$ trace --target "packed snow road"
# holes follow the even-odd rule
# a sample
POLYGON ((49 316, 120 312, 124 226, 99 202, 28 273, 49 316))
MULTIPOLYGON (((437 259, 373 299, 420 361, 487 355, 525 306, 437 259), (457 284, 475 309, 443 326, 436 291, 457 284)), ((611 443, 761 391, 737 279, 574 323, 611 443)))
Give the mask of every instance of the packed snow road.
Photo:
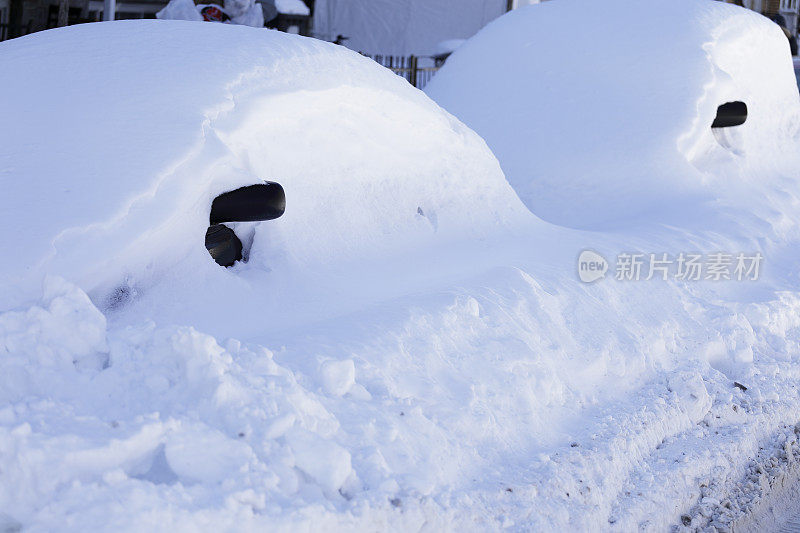
POLYGON ((756 14, 718 2, 554 2, 499 18, 456 52, 429 91, 435 102, 367 58, 319 41, 241 27, 160 21, 83 25, 0 43, 0 69, 9 76, 0 98, 18 105, 0 110, 0 122, 23 124, 17 131, 0 130, 0 220, 19 259, 0 265, 0 530, 487 530, 649 530, 745 527, 793 477, 800 417, 800 308, 799 227, 800 105, 783 34, 756 14), (286 213, 275 221, 232 223, 246 259, 222 269, 203 246, 213 200, 223 193, 267 180, 280 182, 286 194, 286 213), (552 66, 571 63, 572 49, 551 43, 568 34, 585 38, 614 75, 590 88, 570 80, 595 78, 552 66), (545 63, 534 85, 523 68, 461 83, 483 57, 508 57, 509 46, 545 63), (722 138, 710 128, 718 106, 729 100, 748 102, 748 121, 722 138), (636 52, 637 32, 598 30, 639 21, 664 20, 646 55, 636 52), (614 123, 576 131, 588 101, 617 104, 614 123), (631 110, 645 110, 665 92, 670 105, 649 116, 623 112, 621 86, 631 110), (578 131, 587 136, 580 153, 563 153, 559 137, 578 131), (547 136, 512 118, 537 107, 547 136), (593 283, 581 282, 581 252, 591 256, 593 283), (490 102, 496 123, 486 122, 480 94, 490 102), (690 256, 705 269, 696 279, 685 263, 690 256), (498 87, 515 88, 505 99, 493 96, 498 87))

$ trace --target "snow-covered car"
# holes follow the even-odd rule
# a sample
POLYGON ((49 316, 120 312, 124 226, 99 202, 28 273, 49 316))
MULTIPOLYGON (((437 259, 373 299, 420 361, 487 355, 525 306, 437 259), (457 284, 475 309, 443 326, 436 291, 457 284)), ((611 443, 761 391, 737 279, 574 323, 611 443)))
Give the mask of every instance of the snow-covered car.
POLYGON ((635 213, 665 214, 664 206, 683 204, 688 197, 714 197, 728 189, 732 174, 740 173, 746 164, 720 173, 720 163, 738 157, 772 157, 780 149, 765 140, 779 138, 798 113, 797 86, 792 74, 790 49, 781 28, 763 16, 741 7, 706 1, 679 0, 659 7, 659 20, 651 25, 653 3, 605 2, 548 2, 519 9, 493 22, 455 51, 425 90, 428 95, 479 133, 497 156, 509 181, 529 208, 543 219, 570 227, 592 227, 598 223, 615 224, 635 213), (732 126, 723 131, 712 131, 711 124, 732 126), (718 112, 733 114, 716 120, 718 112))
POLYGON ((253 28, 175 21, 122 22, 70 27, 2 43, 0 99, 16 103, 0 111, 2 123, 15 125, 0 132, 0 159, 3 163, 4 189, 0 199, 0 222, 14 229, 5 248, 15 250, 15 261, 2 261, 1 307, 10 308, 39 291, 44 275, 59 275, 80 285, 99 301, 115 305, 132 294, 147 294, 152 283, 172 274, 183 279, 197 275, 196 286, 223 286, 230 278, 211 261, 202 243, 207 234, 211 250, 220 236, 233 247, 221 262, 229 266, 238 255, 231 231, 237 232, 247 264, 239 270, 303 272, 377 254, 370 250, 391 249, 400 255, 407 247, 431 245, 448 234, 481 236, 526 213, 507 184, 496 161, 479 138, 398 77, 365 57, 329 43, 253 28), (213 200, 222 194, 265 182, 279 183, 266 191, 278 212, 284 191, 290 203, 285 215, 269 223, 235 222, 207 233, 213 200), (104 46, 89 53, 77 53, 84 42, 104 42, 104 46))
MULTIPOLYGON (((0 531, 467 531, 722 530, 757 529, 796 504, 799 478, 800 250, 800 125, 790 63, 765 55, 786 45, 757 16, 712 0, 558 0, 505 16, 456 51, 440 74, 439 85, 475 98, 462 112, 477 123, 500 156, 523 152, 531 166, 506 165, 511 186, 484 140, 404 79, 341 46, 259 29, 208 23, 141 21, 79 25, 0 43, 1 120, 0 154, 0 479, 0 531), (710 130, 721 104, 747 103, 745 124, 710 130), (684 255, 694 254, 719 280, 679 271, 684 255), (764 260, 737 281, 734 257, 743 252, 764 260), (517 193, 536 211, 587 232, 544 222, 527 210, 517 193), (637 216, 634 201, 659 196, 662 204, 637 216), (487 70, 465 76, 479 50, 487 70), (616 201, 624 211, 610 221, 608 201, 616 201), (529 194, 534 180, 546 206, 529 194), (449 86, 459 70, 467 86, 449 86)), ((429 2, 381 1, 395 12, 411 6, 429 13, 429 2)), ((742 120, 742 105, 729 107, 742 120)))

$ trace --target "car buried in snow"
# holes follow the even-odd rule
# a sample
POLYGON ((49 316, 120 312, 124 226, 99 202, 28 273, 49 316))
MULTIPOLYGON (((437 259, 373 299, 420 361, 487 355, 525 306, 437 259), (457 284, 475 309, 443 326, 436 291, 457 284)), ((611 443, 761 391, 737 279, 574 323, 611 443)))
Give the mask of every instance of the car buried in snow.
MULTIPOLYGON (((528 216, 483 140, 402 79, 370 59, 332 43, 249 27, 179 21, 118 21, 111 24, 78 25, 1 42, 0 67, 7 75, 0 87, 0 100, 16 103, 0 111, 0 120, 16 128, 0 128, 0 176, 8 176, 0 200, 0 223, 14 228, 3 245, 15 250, 15 261, 0 261, 0 301, 12 308, 36 296, 45 277, 56 274, 78 285, 101 305, 117 308, 143 294, 157 296, 153 287, 183 284, 192 295, 199 287, 216 288, 240 308, 244 299, 255 303, 275 293, 276 273, 315 272, 356 258, 359 265, 369 259, 431 245, 453 234, 477 238, 528 216), (264 294, 234 284, 257 275, 264 294), (86 42, 103 42, 102 50, 83 53, 86 42)), ((158 305, 187 305, 175 297, 158 305)))
POLYGON ((703 176, 716 171, 707 166, 752 154, 763 138, 779 136, 797 101, 797 84, 791 73, 791 54, 780 26, 750 10, 727 5, 710 17, 712 6, 704 2, 680 2, 686 18, 654 27, 632 24, 627 17, 608 17, 606 4, 583 4, 588 20, 604 20, 603 24, 589 24, 575 35, 568 28, 576 13, 568 3, 553 2, 518 9, 492 23, 457 49, 424 90, 429 96, 480 134, 497 156, 510 183, 533 213, 552 223, 581 229, 619 222, 634 214, 666 212, 663 206, 681 201, 681 195, 718 194, 703 176))

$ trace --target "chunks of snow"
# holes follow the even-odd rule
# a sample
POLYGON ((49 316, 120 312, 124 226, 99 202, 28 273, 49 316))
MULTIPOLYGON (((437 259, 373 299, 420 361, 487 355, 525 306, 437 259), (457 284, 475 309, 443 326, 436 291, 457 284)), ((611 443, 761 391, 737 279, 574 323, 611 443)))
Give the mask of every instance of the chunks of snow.
POLYGON ((677 395, 679 405, 681 409, 688 417, 692 424, 697 424, 704 418, 709 411, 712 405, 712 400, 704 384, 701 376, 697 373, 685 372, 680 372, 671 376, 668 381, 669 389, 677 395))
POLYGON ((296 466, 308 475, 328 491, 334 492, 340 489, 352 471, 350 454, 342 447, 305 430, 298 428, 293 430, 286 435, 287 442, 291 448, 296 466))
POLYGON ((271 353, 257 346, 251 349, 232 339, 223 346, 213 339, 190 328, 156 328, 152 322, 109 332, 105 319, 80 289, 58 278, 49 278, 41 304, 0 315, 0 412, 0 508, 14 511, 13 518, 0 515, 7 523, 30 518, 41 501, 55 498, 65 485, 77 479, 122 491, 135 490, 141 484, 198 486, 193 497, 215 499, 220 493, 236 500, 236 506, 247 507, 266 492, 277 498, 294 487, 317 487, 335 494, 352 472, 350 454, 336 441, 339 424, 314 395, 298 384, 292 372, 274 362, 271 353), (97 352, 104 353, 105 365, 82 368, 79 360, 97 352), (247 487, 258 490, 246 499, 241 491, 247 487), (310 476, 307 480, 298 476, 295 466, 310 476))
POLYGON ((185 482, 217 483, 246 470, 250 461, 256 462, 256 458, 249 446, 234 436, 227 436, 219 431, 201 427, 184 429, 168 439, 164 449, 165 458, 172 471, 185 482))
POLYGON ((69 380, 68 376, 75 372, 75 366, 94 366, 95 371, 100 370, 106 362, 108 349, 106 342, 106 318, 90 301, 84 292, 60 278, 50 276, 45 280, 43 297, 39 303, 26 309, 0 313, 0 351, 6 359, 3 372, 0 372, 0 406, 33 393, 46 393, 52 385, 52 381, 69 380))
POLYGON ((329 394, 336 396, 341 396, 347 393, 355 383, 355 368, 352 360, 337 361, 329 360, 322 363, 320 367, 320 372, 324 390, 329 394))

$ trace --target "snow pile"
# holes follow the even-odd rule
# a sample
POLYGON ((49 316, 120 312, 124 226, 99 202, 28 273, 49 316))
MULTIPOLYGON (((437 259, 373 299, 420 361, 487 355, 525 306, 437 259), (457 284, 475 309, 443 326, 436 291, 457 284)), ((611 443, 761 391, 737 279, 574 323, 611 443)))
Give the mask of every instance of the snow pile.
MULTIPOLYGON (((662 148, 629 135, 646 131, 638 115, 617 116, 620 129, 580 130, 584 137, 614 148, 629 143, 627 166, 651 170, 667 182, 583 181, 567 203, 569 181, 547 190, 554 209, 608 197, 608 183, 637 201, 660 194, 676 201, 612 226, 605 205, 563 218, 589 232, 544 223, 526 210, 481 139, 401 78, 344 48, 280 33, 233 26, 155 21, 76 26, 0 44, 0 67, 14 75, 0 88, 2 98, 18 103, 0 116, 20 129, 0 134, 0 217, 15 261, 0 263, 0 529, 63 530, 500 530, 639 530, 701 526, 763 503, 759 469, 796 480, 795 443, 785 429, 800 421, 800 269, 797 265, 800 137, 781 62, 745 55, 750 44, 783 53, 770 25, 721 3, 694 3, 651 1, 688 73, 666 63, 680 83, 643 71, 648 83, 630 76, 610 103, 642 111, 642 90, 655 78, 695 100, 652 94, 676 108, 652 107, 664 129, 651 127, 662 148), (616 281, 613 263, 604 279, 581 284, 575 261, 587 248, 610 260, 622 252, 760 252, 765 260, 759 281, 616 281), (235 225, 249 259, 227 270, 215 264, 202 245, 211 201, 218 193, 265 179, 280 181, 287 191, 287 213, 277 221, 235 225), (753 120, 717 139, 708 130, 714 107, 708 101, 745 95, 753 120), (688 187, 659 168, 687 169, 688 187), (776 80, 773 86, 757 85, 764 75, 776 80), (783 105, 783 120, 769 112, 783 105)), ((522 146, 524 156, 565 168, 593 167, 600 178, 624 173, 621 157, 589 162, 542 140, 522 146)), ((592 43, 589 53, 633 66, 625 32, 592 43)), ((579 88, 547 86, 509 89, 554 107, 579 88)), ((596 24, 607 28, 640 8, 613 1, 597 14, 596 24)), ((512 25, 540 9, 574 13, 561 1, 509 16, 512 25)), ((570 70, 554 64, 545 77, 570 79, 583 63, 570 70)), ((510 139, 531 137, 527 125, 508 122, 510 139)), ((551 40, 577 19, 552 19, 551 40)), ((590 61, 584 70, 608 86, 600 67, 590 61)), ((482 35, 453 54, 467 58, 482 35)), ((586 144, 587 158, 603 156, 599 148, 586 144)), ((509 101, 523 115, 527 101, 509 101)))
POLYGON ((426 93, 480 134, 496 154, 509 181, 529 208, 541 218, 565 226, 587 228, 614 221, 628 225, 631 216, 665 212, 682 215, 683 206, 699 199, 722 198, 728 188, 740 189, 742 169, 751 158, 775 159, 788 132, 797 127, 798 102, 788 45, 779 27, 752 11, 711 1, 596 2, 575 0, 544 3, 516 10, 489 25, 454 54, 426 88, 426 93), (750 113, 745 125, 725 133, 733 150, 725 150, 715 139, 710 128, 719 105, 738 100, 746 102, 750 113))
POLYGON ((307 5, 301 0, 276 0, 275 5, 279 13, 286 14, 306 16, 310 16, 310 11, 307 5))
POLYGON ((282 183, 290 207, 280 220, 244 228, 246 242, 252 242, 250 266, 267 270, 282 267, 294 273, 392 252, 399 254, 410 245, 433 245, 453 235, 478 239, 527 215, 482 141, 404 81, 368 59, 331 44, 270 31, 219 25, 158 21, 80 26, 4 43, 0 66, 9 75, 0 92, 3 101, 20 101, 17 107, 0 111, 2 121, 20 126, 0 132, 0 161, 4 161, 4 193, 0 199, 0 222, 13 229, 4 244, 16 254, 0 266, 0 300, 6 309, 37 295, 44 275, 53 272, 81 285, 95 300, 113 303, 135 291, 142 292, 168 272, 179 272, 178 278, 205 286, 224 284, 231 276, 215 265, 202 245, 212 198, 223 192, 269 179, 282 183), (104 46, 82 57, 69 51, 85 40, 103 41, 104 46), (54 108, 64 115, 54 122, 54 108), (67 84, 64 91, 45 89, 67 84))
MULTIPOLYGON (((113 491, 124 496, 129 513, 138 514, 140 522, 127 522, 115 511, 118 518, 107 521, 108 508, 97 508, 58 526, 71 528, 80 523, 94 527, 164 528, 179 516, 165 516, 166 509, 157 506, 144 513, 151 500, 186 490, 190 498, 248 513, 278 511, 286 494, 300 491, 315 499, 314 491, 336 494, 353 476, 350 454, 336 442, 341 435, 336 418, 263 348, 248 348, 232 340, 221 346, 213 338, 186 327, 157 328, 151 323, 107 333, 105 318, 79 289, 59 278, 48 278, 41 303, 24 311, 0 313, 0 350, 4 353, 0 378, 0 508, 27 525, 37 515, 51 528, 50 517, 68 513, 81 497, 100 498, 100 506, 112 505, 107 499, 113 491), (41 513, 39 503, 58 500, 57 506, 41 513), (141 491, 149 485, 162 495, 141 491)), ((341 389, 348 378, 333 373, 327 383, 341 389)))

